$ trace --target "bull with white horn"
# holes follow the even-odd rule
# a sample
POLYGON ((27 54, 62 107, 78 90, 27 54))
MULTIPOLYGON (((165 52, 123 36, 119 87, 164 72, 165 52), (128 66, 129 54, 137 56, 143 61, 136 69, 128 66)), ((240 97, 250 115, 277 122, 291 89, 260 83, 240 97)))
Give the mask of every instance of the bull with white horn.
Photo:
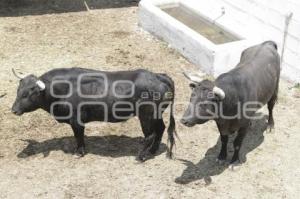
POLYGON ((28 112, 41 108, 42 104, 41 99, 42 101, 42 96, 43 92, 46 88, 46 84, 39 78, 34 75, 31 74, 26 76, 18 74, 13 68, 12 70, 13 74, 19 79, 20 79, 19 88, 17 94, 17 96, 12 108, 12 112, 17 115, 21 115, 26 112, 28 112))
POLYGON ((197 124, 202 124, 206 122, 211 119, 215 119, 217 112, 216 106, 225 99, 225 91, 221 88, 216 85, 215 82, 208 80, 203 80, 203 76, 196 73, 192 73, 183 72, 184 76, 191 81, 190 86, 192 90, 192 95, 189 106, 181 120, 182 123, 189 127, 193 126, 197 124))
POLYGON ((239 153, 243 140, 250 125, 251 120, 257 118, 255 114, 257 110, 266 104, 268 105, 269 115, 268 125, 271 130, 274 127, 273 110, 277 97, 279 79, 280 75, 280 59, 277 50, 277 45, 272 41, 267 41, 263 43, 249 48, 243 51, 239 64, 232 70, 219 76, 215 81, 203 80, 196 75, 184 73, 185 76, 191 81, 190 86, 192 89, 192 94, 190 99, 190 103, 180 122, 186 126, 191 127, 197 124, 202 124, 213 119, 216 123, 220 134, 222 145, 217 161, 221 163, 225 161, 227 157, 227 149, 228 135, 237 132, 237 136, 234 142, 234 153, 230 163, 232 168, 236 165, 240 163, 239 157, 239 153))
POLYGON ((150 71, 142 69, 127 71, 103 71, 85 68, 71 67, 73 68, 57 68, 46 72, 39 77, 32 75, 22 77, 13 70, 14 75, 20 79, 19 86, 17 90, 17 96, 12 108, 12 112, 17 115, 21 115, 27 113, 40 109, 45 111, 52 115, 57 122, 68 124, 72 129, 76 143, 74 154, 77 157, 82 157, 86 154, 85 145, 85 124, 96 121, 100 122, 115 123, 124 122, 135 116, 140 120, 141 128, 145 137, 142 148, 137 154, 137 160, 142 162, 154 157, 161 145, 163 133, 167 130, 168 136, 169 148, 167 156, 172 158, 172 150, 175 143, 176 125, 173 113, 175 90, 174 82, 168 75, 160 73, 154 73, 150 71), (169 124, 167 129, 162 115, 168 107, 170 107, 169 124), (163 97, 153 97, 153 92, 157 96, 163 97))

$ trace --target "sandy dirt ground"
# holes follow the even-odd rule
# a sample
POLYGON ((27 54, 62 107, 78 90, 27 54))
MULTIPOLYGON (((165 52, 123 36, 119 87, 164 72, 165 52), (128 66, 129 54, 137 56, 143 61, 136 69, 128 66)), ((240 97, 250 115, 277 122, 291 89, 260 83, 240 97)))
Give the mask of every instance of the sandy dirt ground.
MULTIPOLYGON (((190 92, 187 81, 182 74, 182 68, 192 71, 197 69, 163 42, 154 38, 139 28, 138 24, 136 3, 121 1, 103 1, 103 10, 99 5, 97 10, 86 12, 84 8, 70 12, 66 9, 60 10, 55 6, 41 11, 42 5, 26 5, 20 9, 12 7, 7 10, 1 9, 0 22, 0 94, 0 185, 0 198, 171 198, 300 198, 300 125, 299 121, 300 111, 300 100, 293 97, 289 88, 291 84, 281 81, 278 103, 275 107, 275 131, 270 133, 266 132, 266 120, 254 121, 245 140, 242 150, 243 165, 233 172, 226 165, 221 166, 214 163, 220 147, 219 135, 214 121, 188 129, 177 122, 177 129, 181 142, 177 141, 174 161, 166 158, 166 133, 156 158, 138 164, 135 158, 141 145, 142 135, 138 120, 134 118, 124 123, 115 124, 93 123, 87 125, 86 134, 86 141, 88 153, 85 157, 77 159, 72 155, 75 145, 71 128, 67 125, 57 123, 46 113, 40 110, 18 117, 9 112, 15 97, 18 81, 11 73, 12 66, 19 72, 40 75, 53 68, 66 67, 82 67, 105 70, 127 70, 143 68, 156 72, 165 72, 176 81, 176 102, 185 102, 189 100, 190 92)), ((182 116, 184 107, 179 104, 176 108, 176 121, 182 116)), ((232 154, 232 147, 229 154, 229 159, 232 154)), ((268 114, 264 109, 261 113, 268 114)))

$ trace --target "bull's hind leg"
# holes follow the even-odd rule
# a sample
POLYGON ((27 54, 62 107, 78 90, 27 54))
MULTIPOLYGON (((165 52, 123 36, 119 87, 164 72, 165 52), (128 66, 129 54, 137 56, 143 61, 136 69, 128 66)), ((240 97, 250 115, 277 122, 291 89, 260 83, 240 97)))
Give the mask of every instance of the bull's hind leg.
POLYGON ((163 121, 163 119, 157 119, 159 120, 155 120, 154 124, 155 132, 155 139, 153 144, 151 148, 150 147, 150 152, 151 154, 155 154, 159 148, 163 134, 163 133, 165 129, 165 125, 163 121))
POLYGON ((156 138, 155 130, 154 128, 154 124, 155 124, 151 114, 146 114, 144 113, 139 116, 139 117, 143 133, 145 137, 144 141, 143 145, 144 144, 137 158, 140 161, 144 161, 146 160, 148 155, 149 155, 150 149, 153 145, 156 138))
POLYGON ((268 127, 271 132, 274 128, 273 110, 275 104, 277 100, 277 88, 274 94, 268 103, 269 118, 268 119, 268 127))
POLYGON ((85 149, 84 136, 84 126, 80 125, 77 121, 75 121, 71 123, 71 126, 74 133, 74 135, 76 139, 77 145, 77 147, 75 151, 75 155, 79 157, 83 157, 85 153, 85 149))

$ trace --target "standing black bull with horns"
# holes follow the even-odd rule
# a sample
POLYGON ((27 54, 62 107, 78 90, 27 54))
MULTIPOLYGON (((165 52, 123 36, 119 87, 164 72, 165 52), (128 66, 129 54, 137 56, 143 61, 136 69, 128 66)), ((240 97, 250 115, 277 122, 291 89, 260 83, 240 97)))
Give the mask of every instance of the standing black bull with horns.
POLYGON ((194 83, 191 83, 192 93, 189 106, 184 115, 181 121, 184 125, 190 127, 196 124, 202 124, 210 120, 215 120, 220 133, 222 145, 220 153, 218 157, 218 162, 225 162, 227 155, 227 149, 228 135, 237 131, 238 133, 234 141, 234 154, 231 161, 231 167, 239 163, 239 153, 241 145, 250 124, 250 120, 257 110, 268 103, 269 117, 268 124, 271 130, 274 126, 273 113, 273 108, 277 98, 278 88, 280 73, 280 58, 277 52, 277 46, 273 41, 268 41, 261 44, 249 48, 243 51, 240 62, 237 67, 230 71, 219 76, 215 81, 201 80, 194 75, 184 74, 194 83))
POLYGON ((83 156, 85 152, 84 133, 84 124, 93 121, 101 121, 114 123, 125 121, 134 116, 138 115, 145 138, 144 145, 138 156, 138 160, 143 161, 148 157, 152 155, 158 150, 165 127, 162 114, 167 107, 171 104, 170 119, 170 125, 168 129, 168 134, 170 145, 169 156, 172 157, 172 149, 174 142, 175 122, 172 111, 174 100, 174 84, 171 78, 164 74, 156 74, 145 70, 106 72, 80 68, 61 69, 55 69, 48 72, 39 77, 32 75, 21 77, 13 71, 15 75, 21 79, 18 89, 17 96, 12 108, 12 112, 17 115, 33 111, 40 108, 54 115, 57 121, 70 124, 73 130, 77 143, 76 155, 83 156))

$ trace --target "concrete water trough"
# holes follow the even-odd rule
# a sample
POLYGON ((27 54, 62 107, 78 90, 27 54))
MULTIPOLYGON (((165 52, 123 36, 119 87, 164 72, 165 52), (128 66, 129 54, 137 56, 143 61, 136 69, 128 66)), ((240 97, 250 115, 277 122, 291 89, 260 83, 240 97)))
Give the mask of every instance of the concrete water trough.
POLYGON ((210 75, 217 76, 222 73, 226 72, 235 66, 238 62, 242 51, 246 48, 256 43, 254 39, 246 38, 242 32, 237 30, 235 25, 229 14, 226 13, 225 8, 209 3, 208 1, 196 0, 141 0, 139 7, 139 23, 144 29, 170 44, 170 46, 176 49, 190 61, 196 65, 202 70, 210 75))

